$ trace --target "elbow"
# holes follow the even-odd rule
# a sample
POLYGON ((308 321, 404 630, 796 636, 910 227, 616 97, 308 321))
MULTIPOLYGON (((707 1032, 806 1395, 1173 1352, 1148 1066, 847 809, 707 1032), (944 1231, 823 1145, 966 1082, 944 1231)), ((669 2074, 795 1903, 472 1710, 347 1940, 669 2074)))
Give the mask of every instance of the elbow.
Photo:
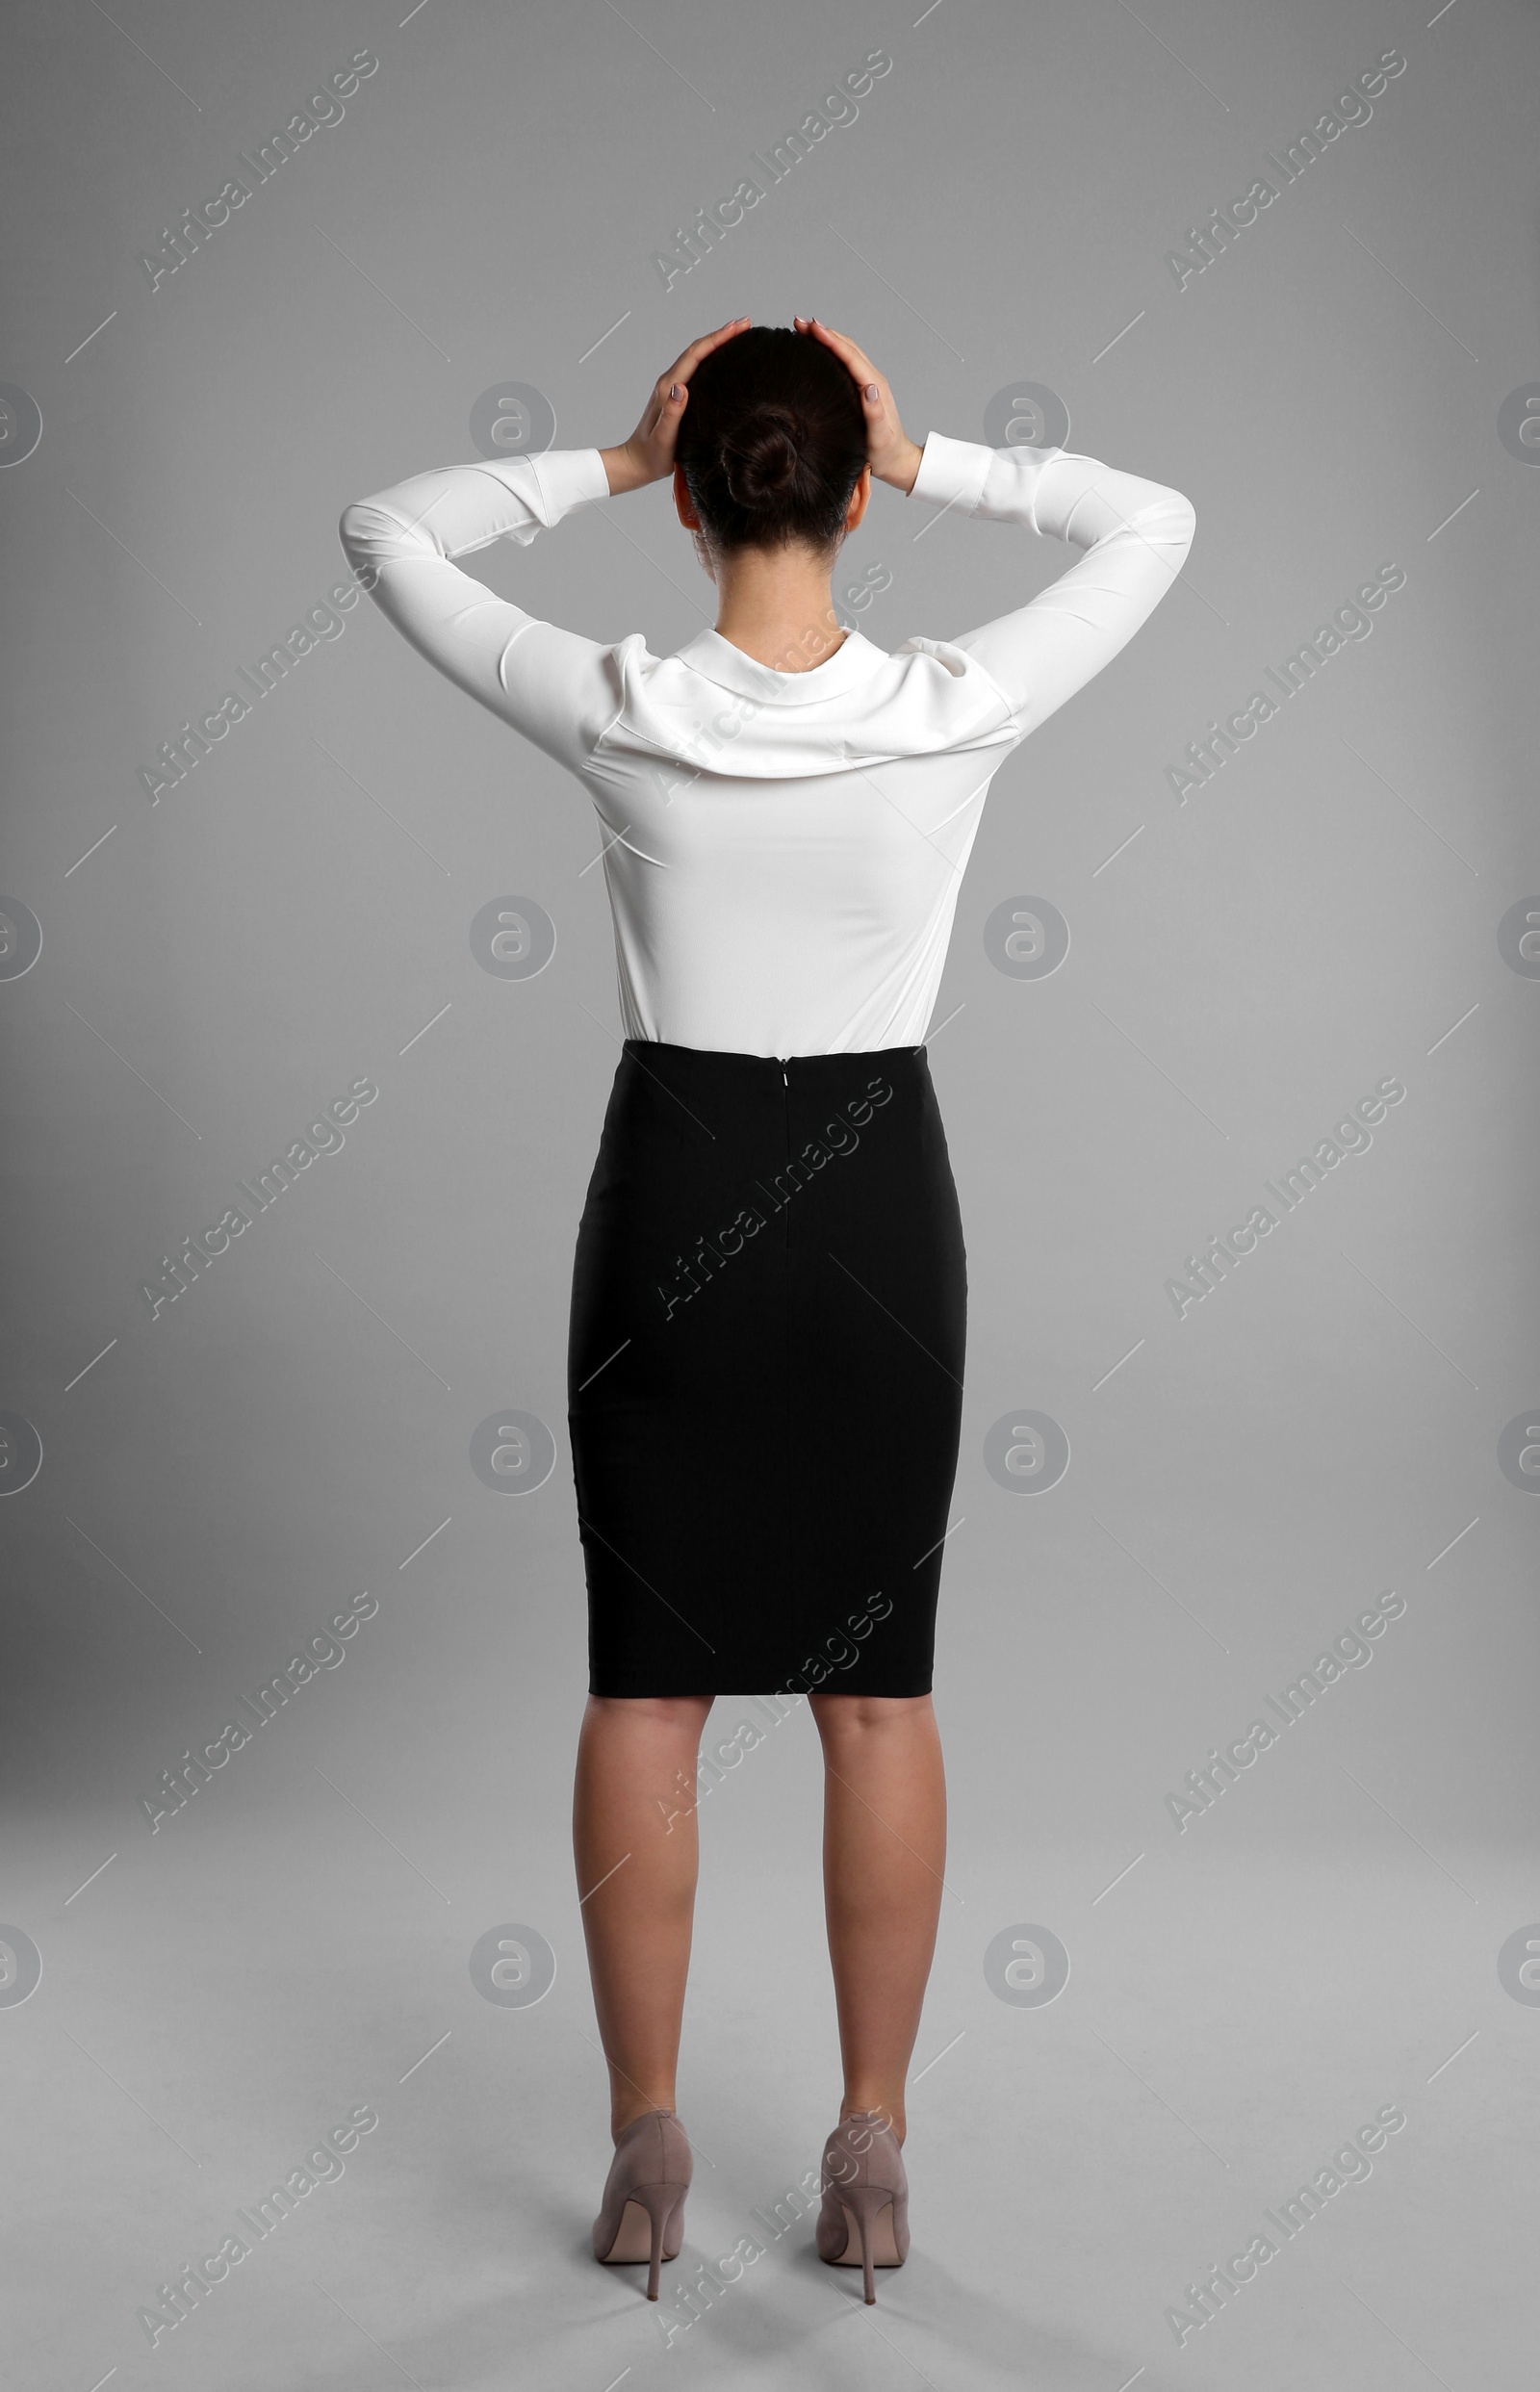
POLYGON ((338 521, 338 535, 342 547, 350 563, 356 563, 364 548, 366 528, 367 502, 353 501, 344 507, 338 521))
POLYGON ((1180 572, 1194 542, 1196 522, 1195 509, 1188 497, 1173 488, 1156 485, 1146 502, 1125 520, 1125 528, 1146 547, 1159 553, 1173 575, 1180 572))
POLYGON ((1167 492, 1161 514, 1159 536, 1170 554, 1174 571, 1179 571, 1194 544, 1196 525, 1195 507, 1184 494, 1172 489, 1167 492))
POLYGON ((377 511, 370 500, 350 502, 342 511, 338 524, 338 536, 345 555, 356 580, 366 592, 372 591, 378 580, 377 537, 379 527, 377 511))

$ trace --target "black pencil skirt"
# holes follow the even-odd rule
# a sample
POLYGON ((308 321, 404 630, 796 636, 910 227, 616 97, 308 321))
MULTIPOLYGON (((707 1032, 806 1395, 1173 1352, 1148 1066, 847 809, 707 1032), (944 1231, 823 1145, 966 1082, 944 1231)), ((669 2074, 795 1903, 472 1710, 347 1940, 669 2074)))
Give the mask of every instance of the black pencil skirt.
POLYGON ((936 1611, 960 1440, 966 1320, 965 1247, 943 1127, 923 1046, 780 1059, 628 1039, 617 1067, 576 1243, 568 1355, 568 1419, 588 1599, 590 1691, 603 1697, 834 1691, 910 1697, 931 1691, 936 1611))

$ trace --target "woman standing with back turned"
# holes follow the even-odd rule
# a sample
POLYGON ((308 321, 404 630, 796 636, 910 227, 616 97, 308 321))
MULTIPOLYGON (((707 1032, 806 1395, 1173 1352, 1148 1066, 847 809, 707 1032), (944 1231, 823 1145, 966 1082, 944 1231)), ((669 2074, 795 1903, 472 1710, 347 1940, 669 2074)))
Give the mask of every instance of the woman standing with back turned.
POLYGON ((931 1697, 936 1608, 960 1437, 967 1288, 958 1202, 924 1042, 964 870, 992 774, 1023 738, 1119 652, 1177 577, 1194 535, 1194 508, 1178 492, 1071 452, 906 436, 888 384, 854 342, 813 320, 752 329, 742 318, 685 348, 623 444, 424 472, 344 511, 343 546, 384 614, 444 673, 578 777, 599 812, 626 1033, 576 1243, 568 1360, 568 1414, 588 1598, 590 1689, 578 1748, 573 1833, 596 2007, 609 2070, 614 2155, 592 2242, 600 2260, 651 2262, 678 2255, 692 2157, 673 2101, 698 1860, 693 1790, 704 1725, 716 1693, 808 1693, 825 1752, 824 1889, 845 2083, 839 2121, 825 2146, 816 2249, 832 2264, 897 2266, 908 2252, 905 2086, 935 1942, 945 1842, 944 1774, 931 1697), (659 659, 637 632, 605 646, 497 598, 449 561, 505 536, 526 543, 572 509, 672 476, 677 511, 717 590, 717 623, 659 659), (891 656, 835 621, 830 575, 842 539, 863 520, 874 476, 933 512, 1004 521, 1087 552, 1031 603, 954 640, 912 637, 891 656))

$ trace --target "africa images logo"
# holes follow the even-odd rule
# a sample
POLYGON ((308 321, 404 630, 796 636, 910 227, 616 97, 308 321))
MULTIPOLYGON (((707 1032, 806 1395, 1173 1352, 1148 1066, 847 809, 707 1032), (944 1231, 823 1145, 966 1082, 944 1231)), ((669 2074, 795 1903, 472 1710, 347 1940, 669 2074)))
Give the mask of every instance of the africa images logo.
MULTIPOLYGON (((769 1199, 772 1213, 783 1210, 799 1189, 807 1185, 836 1156, 850 1156, 860 1144, 854 1123, 863 1127, 872 1119, 873 1109, 886 1104, 894 1092, 880 1076, 869 1081, 864 1094, 850 1102, 825 1125, 823 1138, 807 1141, 799 1157, 791 1157, 773 1178, 774 1195, 757 1180, 760 1193, 769 1199)), ((728 1228, 717 1230, 715 1247, 699 1233, 687 1261, 682 1252, 674 1257, 675 1268, 689 1285, 682 1293, 677 1280, 672 1289, 656 1284, 666 1322, 672 1322, 677 1307, 693 1299, 712 1274, 712 1264, 720 1272, 728 1259, 744 1250, 745 1243, 767 1225, 767 1217, 752 1204, 741 1207, 728 1228)))

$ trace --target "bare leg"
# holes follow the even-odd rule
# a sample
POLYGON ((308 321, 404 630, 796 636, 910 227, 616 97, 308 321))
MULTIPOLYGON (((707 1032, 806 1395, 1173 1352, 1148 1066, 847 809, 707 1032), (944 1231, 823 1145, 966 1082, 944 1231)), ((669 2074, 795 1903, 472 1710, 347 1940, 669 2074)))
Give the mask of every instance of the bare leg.
POLYGON ((589 1696, 578 1740, 573 1816, 574 1849, 599 2030, 610 2070, 612 2137, 646 2110, 673 2107, 698 1866, 696 1790, 700 1740, 712 1698, 603 1698, 589 1696))
POLYGON ((824 1861, 826 1914, 844 2072, 841 2119, 858 2110, 881 2110, 902 2144, 906 2129, 905 2086, 935 1945, 945 1854, 946 1808, 941 1750, 931 1696, 901 1699, 828 1693, 809 1696, 825 1755, 824 1861))

